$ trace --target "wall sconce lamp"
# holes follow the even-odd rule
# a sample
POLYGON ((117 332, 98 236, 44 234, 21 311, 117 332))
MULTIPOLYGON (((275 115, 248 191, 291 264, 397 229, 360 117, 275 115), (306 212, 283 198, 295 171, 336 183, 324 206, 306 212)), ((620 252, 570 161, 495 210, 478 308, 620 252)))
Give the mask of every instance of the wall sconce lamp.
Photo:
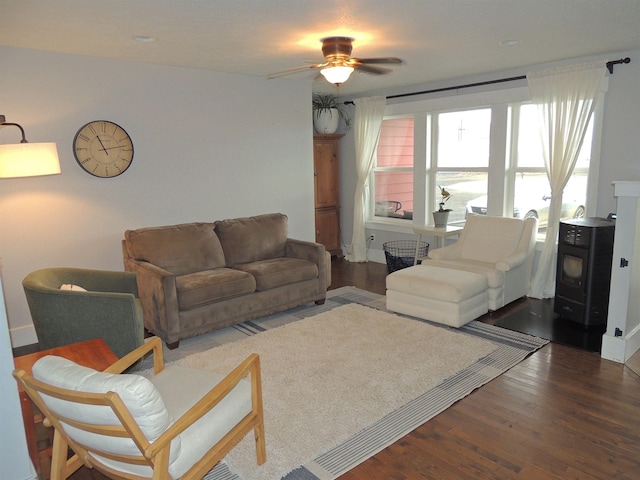
POLYGON ((351 74, 354 70, 354 68, 349 66, 332 66, 330 67, 323 68, 320 72, 325 78, 329 83, 336 84, 341 84, 346 82, 349 78, 351 74))
POLYGON ((5 122, 5 115, 0 115, 0 128, 7 126, 14 126, 19 128, 22 136, 20 143, 16 144, 0 144, 0 178, 12 178, 60 174, 61 170, 58 155, 56 143, 30 143, 26 140, 24 130, 18 123, 5 122))

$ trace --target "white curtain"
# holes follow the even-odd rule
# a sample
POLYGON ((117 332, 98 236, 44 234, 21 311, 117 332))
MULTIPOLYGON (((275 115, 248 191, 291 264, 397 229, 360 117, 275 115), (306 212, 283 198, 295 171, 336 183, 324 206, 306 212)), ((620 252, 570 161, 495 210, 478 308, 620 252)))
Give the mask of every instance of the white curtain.
POLYGON ((354 136, 356 159, 357 180, 354 203, 353 233, 351 244, 347 251, 346 260, 353 262, 367 262, 366 249, 365 226, 365 217, 366 207, 369 196, 369 176, 373 166, 374 156, 378 142, 386 104, 386 98, 382 96, 355 99, 354 136))
POLYGON ((528 74, 527 79, 533 103, 537 105, 545 167, 550 186, 551 196, 546 237, 529 295, 535 298, 549 298, 554 297, 557 247, 556 243, 561 213, 563 191, 573 172, 589 121, 594 109, 601 84, 606 72, 606 63, 601 62, 583 64, 528 74))

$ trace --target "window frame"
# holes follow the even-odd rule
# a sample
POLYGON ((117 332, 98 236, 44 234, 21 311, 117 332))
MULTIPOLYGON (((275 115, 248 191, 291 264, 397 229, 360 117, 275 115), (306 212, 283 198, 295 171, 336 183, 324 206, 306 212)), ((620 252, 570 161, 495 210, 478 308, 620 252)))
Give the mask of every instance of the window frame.
MULTIPOLYGON (((448 96, 441 96, 433 99, 387 103, 384 119, 410 116, 414 116, 414 211, 412 220, 374 216, 375 195, 370 195, 367 209, 365 227, 369 229, 408 233, 413 233, 413 228, 431 224, 430 213, 434 208, 436 173, 435 159, 437 136, 434 114, 467 109, 491 108, 490 148, 488 172, 488 214, 507 216, 507 212, 513 212, 516 167, 509 161, 512 157, 510 149, 517 148, 517 142, 513 142, 512 120, 509 107, 518 103, 523 104, 531 102, 528 86, 499 89, 448 96)), ((600 155, 600 151, 605 94, 608 89, 608 78, 605 78, 594 112, 594 122, 585 206, 587 212, 595 212, 600 155)), ((369 180, 370 189, 375 189, 374 165, 369 180)))

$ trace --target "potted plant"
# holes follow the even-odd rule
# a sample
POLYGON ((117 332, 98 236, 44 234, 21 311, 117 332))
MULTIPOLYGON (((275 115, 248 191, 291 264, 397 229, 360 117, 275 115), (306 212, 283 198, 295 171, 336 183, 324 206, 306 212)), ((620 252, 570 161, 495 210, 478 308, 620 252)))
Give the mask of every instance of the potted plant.
POLYGON ((433 212, 434 224, 436 228, 442 227, 446 227, 448 220, 449 213, 452 209, 444 208, 446 202, 451 198, 451 194, 443 187, 439 186, 441 198, 439 204, 439 209, 433 212))
POLYGON ((351 128, 350 119, 344 108, 344 104, 340 103, 337 97, 332 94, 314 94, 312 100, 313 120, 315 129, 317 133, 331 134, 336 132, 338 128, 340 119, 344 121, 347 130, 351 128))

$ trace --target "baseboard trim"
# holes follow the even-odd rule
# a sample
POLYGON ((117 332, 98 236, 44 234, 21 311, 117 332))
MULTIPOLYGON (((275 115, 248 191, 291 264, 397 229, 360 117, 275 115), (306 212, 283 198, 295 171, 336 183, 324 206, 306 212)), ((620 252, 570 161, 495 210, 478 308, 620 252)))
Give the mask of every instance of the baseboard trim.
POLYGON ((34 328, 33 324, 25 326, 10 329, 11 344, 13 348, 16 348, 28 345, 31 345, 38 342, 37 335, 34 328))
POLYGON ((640 326, 638 326, 624 337, 614 337, 604 333, 602 344, 601 356, 606 359, 620 363, 624 363, 630 359, 640 348, 640 326))

